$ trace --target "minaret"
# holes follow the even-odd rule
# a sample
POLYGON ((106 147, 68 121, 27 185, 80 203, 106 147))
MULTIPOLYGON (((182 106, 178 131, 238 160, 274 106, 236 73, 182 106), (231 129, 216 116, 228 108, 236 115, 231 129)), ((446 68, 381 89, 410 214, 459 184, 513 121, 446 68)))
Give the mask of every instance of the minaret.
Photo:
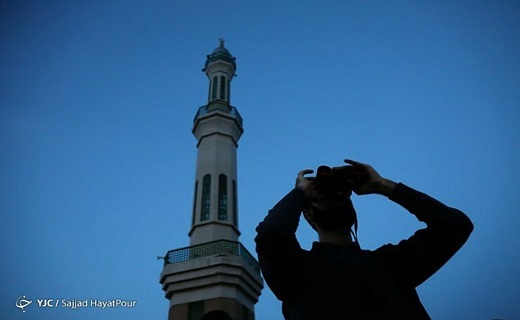
POLYGON ((194 202, 192 216, 192 228, 190 232, 190 245, 195 245, 217 239, 225 239, 233 241, 237 241, 240 234, 238 227, 237 188, 237 161, 236 152, 239 140, 243 132, 242 120, 236 108, 230 105, 230 84, 235 74, 236 66, 235 59, 224 46, 222 38, 219 47, 208 56, 203 70, 209 79, 208 104, 199 108, 194 120, 193 133, 198 141, 198 149, 196 173, 194 202))
POLYGON ((238 226, 237 171, 236 153, 239 140, 243 132, 242 119, 237 109, 230 105, 230 84, 236 72, 236 60, 224 46, 224 41, 220 39, 220 45, 207 58, 203 69, 209 80, 208 103, 197 110, 192 131, 198 142, 191 230, 189 232, 191 246, 168 251, 164 258, 165 264, 160 280, 166 297, 170 302, 168 320, 230 319, 239 320, 254 320, 254 308, 263 287, 263 283, 257 261, 238 240, 240 233, 238 226))

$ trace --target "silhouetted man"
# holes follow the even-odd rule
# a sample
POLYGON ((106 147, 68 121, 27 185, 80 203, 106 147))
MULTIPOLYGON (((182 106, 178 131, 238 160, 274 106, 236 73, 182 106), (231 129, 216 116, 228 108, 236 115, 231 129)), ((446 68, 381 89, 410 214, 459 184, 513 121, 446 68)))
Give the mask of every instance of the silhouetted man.
POLYGON ((473 224, 465 214, 401 183, 396 183, 379 175, 371 166, 350 160, 345 160, 349 165, 335 168, 319 167, 316 177, 306 178, 314 170, 303 170, 297 175, 296 187, 274 206, 257 228, 256 247, 262 272, 268 285, 282 303, 283 314, 286 320, 383 319, 430 319, 416 292, 416 288, 433 274, 452 257, 465 242, 473 229, 473 224), (428 225, 397 245, 387 244, 373 251, 363 250, 351 238, 352 225, 357 226, 356 213, 350 199, 351 190, 358 195, 375 194, 383 195, 406 209, 428 225), (319 242, 314 242, 310 252, 301 248, 295 234, 302 211, 306 220, 318 232, 319 242))

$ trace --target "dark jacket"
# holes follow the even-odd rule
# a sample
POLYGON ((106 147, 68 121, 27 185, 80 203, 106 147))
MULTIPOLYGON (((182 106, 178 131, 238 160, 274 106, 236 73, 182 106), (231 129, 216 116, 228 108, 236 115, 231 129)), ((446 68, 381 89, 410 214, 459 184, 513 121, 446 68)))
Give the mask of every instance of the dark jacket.
POLYGON ((425 281, 450 259, 465 242, 473 229, 473 225, 467 216, 457 209, 451 208, 424 194, 402 184, 398 184, 390 199, 405 208, 420 220, 426 223, 427 227, 418 231, 412 236, 396 245, 388 244, 373 251, 361 250, 354 244, 346 246, 315 242, 309 252, 301 248, 295 234, 306 199, 303 192, 295 188, 270 210, 266 218, 257 226, 256 248, 261 269, 265 279, 272 291, 282 303, 282 310, 286 320, 382 319, 430 319, 419 299, 415 288, 425 281))

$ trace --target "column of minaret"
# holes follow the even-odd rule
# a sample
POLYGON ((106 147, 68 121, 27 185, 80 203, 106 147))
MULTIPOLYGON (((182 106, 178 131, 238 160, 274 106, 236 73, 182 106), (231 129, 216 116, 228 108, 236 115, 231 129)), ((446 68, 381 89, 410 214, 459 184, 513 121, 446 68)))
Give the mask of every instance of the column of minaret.
POLYGON ((254 306, 257 301, 263 286, 257 261, 238 240, 240 233, 238 225, 237 172, 237 159, 236 154, 239 140, 243 132, 242 119, 237 109, 230 105, 231 82, 236 72, 236 62, 221 40, 218 48, 208 55, 203 69, 209 80, 208 103, 197 110, 192 131, 198 142, 191 229, 189 233, 191 246, 169 251, 165 257, 165 264, 160 280, 166 297, 170 302, 168 320, 230 319, 239 320, 254 320, 254 306))

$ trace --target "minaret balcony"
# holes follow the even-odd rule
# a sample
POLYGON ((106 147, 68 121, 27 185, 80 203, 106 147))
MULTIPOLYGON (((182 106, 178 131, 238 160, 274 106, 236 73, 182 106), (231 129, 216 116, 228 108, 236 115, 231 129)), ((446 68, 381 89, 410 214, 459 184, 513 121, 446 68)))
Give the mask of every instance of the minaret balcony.
POLYGON ((247 249, 239 242, 227 240, 217 240, 197 245, 181 248, 168 251, 164 258, 164 265, 173 264, 195 259, 211 256, 228 255, 241 257, 249 268, 257 273, 260 273, 259 265, 257 261, 247 249))
POLYGON ((170 306, 181 306, 197 301, 220 299, 231 299, 246 307, 252 312, 263 288, 263 281, 261 277, 258 263, 242 244, 236 241, 224 240, 218 240, 197 245, 169 251, 164 258, 165 264, 160 279, 166 298, 170 300, 170 306))
POLYGON ((236 108, 228 104, 223 101, 223 103, 218 103, 218 101, 215 101, 199 108, 194 118, 194 124, 202 117, 214 112, 220 112, 226 115, 235 119, 235 120, 241 129, 243 126, 243 120, 240 114, 236 108))

